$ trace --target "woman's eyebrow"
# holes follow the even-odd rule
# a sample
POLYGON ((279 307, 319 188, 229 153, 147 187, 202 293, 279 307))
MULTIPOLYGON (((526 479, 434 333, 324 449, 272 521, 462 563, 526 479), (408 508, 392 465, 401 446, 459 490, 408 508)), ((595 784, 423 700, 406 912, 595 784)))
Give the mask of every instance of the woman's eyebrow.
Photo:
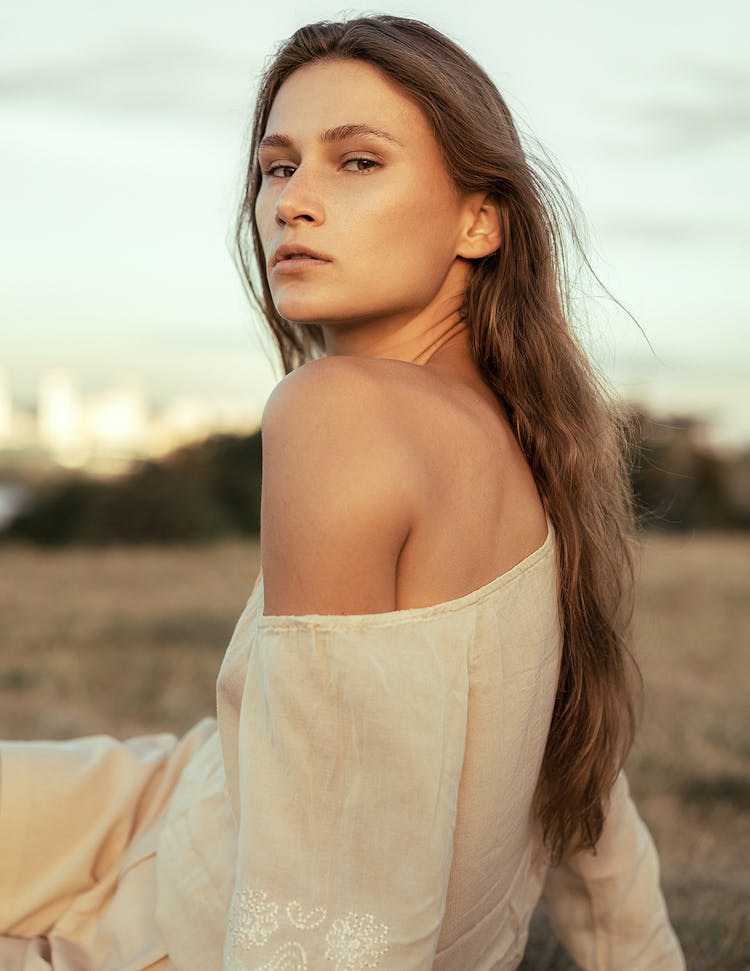
MULTIPOLYGON (((324 144, 329 144, 360 136, 374 137, 386 140, 402 147, 404 146, 397 138, 386 131, 363 123, 352 123, 325 130, 319 137, 319 141, 324 144)), ((259 144, 259 150, 266 148, 292 148, 293 142, 290 136, 276 132, 272 132, 262 138, 259 144)))
POLYGON ((345 140, 349 138, 361 136, 367 136, 379 138, 392 142, 402 147, 402 143, 387 131, 362 123, 346 124, 324 131, 320 137, 320 141, 324 143, 331 143, 345 140))

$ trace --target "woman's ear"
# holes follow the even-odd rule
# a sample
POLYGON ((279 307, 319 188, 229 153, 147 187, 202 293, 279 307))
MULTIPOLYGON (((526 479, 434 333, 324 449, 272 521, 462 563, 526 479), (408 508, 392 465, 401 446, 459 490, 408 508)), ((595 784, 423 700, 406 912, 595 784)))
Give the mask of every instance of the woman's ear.
POLYGON ((490 194, 476 193, 467 198, 466 221, 457 250, 457 255, 466 259, 478 259, 489 255, 498 250, 502 242, 501 219, 498 205, 490 194))

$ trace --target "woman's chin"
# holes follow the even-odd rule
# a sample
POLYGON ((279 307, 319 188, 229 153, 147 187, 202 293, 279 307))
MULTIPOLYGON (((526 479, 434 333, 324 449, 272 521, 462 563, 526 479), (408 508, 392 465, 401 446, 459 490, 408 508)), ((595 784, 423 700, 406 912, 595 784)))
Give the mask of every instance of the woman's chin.
POLYGON ((311 314, 311 302, 292 297, 285 294, 279 296, 273 295, 273 300, 275 308, 278 314, 285 319, 291 322, 300 323, 312 322, 313 314, 311 314))
POLYGON ((354 306, 345 300, 325 299, 286 293, 274 295, 274 305, 280 316, 291 323, 302 326, 327 325, 346 325, 362 319, 368 319, 375 314, 363 314, 363 303, 354 306))
POLYGON ((331 309, 309 300, 287 299, 283 299, 274 302, 277 311, 283 318, 292 323, 302 325, 319 325, 336 316, 331 313, 331 309))
POLYGON ((326 320, 318 315, 314 315, 301 311, 282 310, 281 308, 277 307, 278 312, 284 319, 293 324, 301 326, 310 326, 319 325, 326 320))

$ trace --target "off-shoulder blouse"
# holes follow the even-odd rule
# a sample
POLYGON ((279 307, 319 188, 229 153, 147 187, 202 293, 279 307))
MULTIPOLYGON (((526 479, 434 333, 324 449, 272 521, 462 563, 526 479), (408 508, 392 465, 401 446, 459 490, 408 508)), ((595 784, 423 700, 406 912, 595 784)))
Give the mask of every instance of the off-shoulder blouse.
POLYGON ((505 574, 463 597, 431 606, 367 615, 268 616, 263 614, 263 582, 260 574, 226 652, 217 683, 218 725, 183 774, 165 820, 158 849, 158 918, 176 971, 364 971, 511 971, 522 959, 530 918, 547 882, 548 905, 564 942, 584 969, 681 969, 684 965, 662 901, 654 846, 630 799, 623 775, 615 787, 599 854, 578 854, 549 874, 531 806, 554 704, 561 650, 555 536, 550 523, 544 544, 505 574))

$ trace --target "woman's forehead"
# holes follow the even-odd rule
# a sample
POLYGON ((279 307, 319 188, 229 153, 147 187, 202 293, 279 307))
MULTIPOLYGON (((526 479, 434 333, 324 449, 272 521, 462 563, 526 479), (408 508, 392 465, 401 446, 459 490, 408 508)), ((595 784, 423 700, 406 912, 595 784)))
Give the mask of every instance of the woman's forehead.
POLYGON ((419 107, 376 67, 364 61, 348 59, 319 61, 299 67, 282 84, 272 104, 264 135, 272 133, 293 138, 348 126, 362 125, 388 133, 397 141, 403 141, 411 133, 420 134, 431 131, 419 107))

